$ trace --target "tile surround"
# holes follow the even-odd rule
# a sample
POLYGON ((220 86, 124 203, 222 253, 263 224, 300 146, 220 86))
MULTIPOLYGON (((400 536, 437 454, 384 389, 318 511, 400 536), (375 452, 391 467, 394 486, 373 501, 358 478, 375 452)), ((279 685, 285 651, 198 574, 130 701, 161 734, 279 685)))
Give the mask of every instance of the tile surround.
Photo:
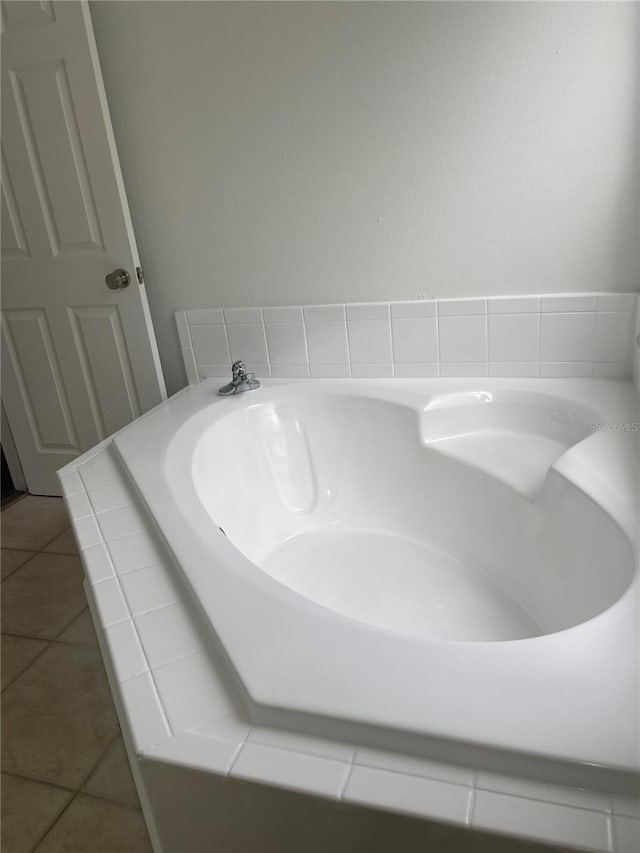
MULTIPOLYGON (((203 771, 269 784, 324 797, 468 826, 611 853, 624 853, 637 827, 638 801, 629 797, 613 797, 488 773, 370 749, 358 749, 339 743, 251 725, 237 709, 237 697, 214 650, 193 632, 180 633, 178 650, 166 645, 168 625, 189 626, 193 613, 168 559, 145 525, 144 531, 88 546, 80 552, 87 575, 87 594, 107 658, 114 673, 115 699, 139 758, 146 757, 203 771), (101 599, 114 584, 125 592, 117 607, 124 606, 124 621, 106 626, 109 599, 101 599), (161 594, 144 598, 145 583, 159 586, 161 594)), ((82 459, 65 469, 61 479, 72 495, 87 481, 96 486, 89 470, 111 470, 112 500, 134 505, 134 499, 122 474, 104 449, 89 466, 82 459), (80 479, 71 475, 80 468, 80 479)), ((435 363, 417 363, 404 368, 434 369, 435 363)), ((95 512, 89 501, 90 517, 95 522, 95 512)))
POLYGON ((228 378, 232 361, 241 357, 260 378, 342 378, 452 376, 618 378, 630 376, 632 328, 637 295, 628 293, 580 293, 524 296, 256 308, 198 309, 177 312, 176 321, 189 384, 211 377, 228 378))

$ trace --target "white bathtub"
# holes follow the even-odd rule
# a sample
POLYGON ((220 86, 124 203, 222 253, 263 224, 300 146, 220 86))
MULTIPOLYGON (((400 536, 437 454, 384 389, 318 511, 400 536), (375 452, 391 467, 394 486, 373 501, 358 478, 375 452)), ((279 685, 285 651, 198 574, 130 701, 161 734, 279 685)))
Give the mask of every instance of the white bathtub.
POLYGON ((637 404, 625 383, 553 380, 378 380, 269 383, 260 390, 221 400, 209 382, 167 403, 115 437, 114 446, 210 625, 212 638, 223 651, 254 723, 453 762, 588 787, 633 792, 638 768, 637 434, 627 429, 596 428, 599 423, 637 423, 637 404))

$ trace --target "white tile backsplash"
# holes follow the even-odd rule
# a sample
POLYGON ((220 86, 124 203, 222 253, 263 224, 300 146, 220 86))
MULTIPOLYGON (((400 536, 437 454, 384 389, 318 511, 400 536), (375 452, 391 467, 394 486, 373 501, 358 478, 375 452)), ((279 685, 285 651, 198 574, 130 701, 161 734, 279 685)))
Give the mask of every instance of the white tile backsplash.
MULTIPOLYGON (((267 353, 264 326, 260 323, 241 323, 236 325, 227 325, 227 331, 229 340, 230 356, 230 361, 242 360, 249 366, 253 364, 270 362, 267 353)), ((220 359, 210 361, 210 363, 220 363, 220 359)))
POLYGON ((216 363, 224 363, 230 361, 230 355, 225 325, 193 325, 190 330, 195 359, 197 363, 211 364, 216 363))
POLYGON ((392 363, 391 340, 391 331, 389 319, 378 320, 356 321, 347 323, 350 359, 352 365, 359 364, 388 364, 392 363))
POLYGON ((305 338, 304 325, 300 323, 266 323, 265 327, 270 361, 271 365, 286 364, 307 364, 307 354, 305 338))
POLYGON ((637 296, 629 293, 577 293, 458 299, 251 308, 207 309, 178 312, 176 318, 188 380, 191 384, 208 377, 228 378, 232 361, 241 357, 259 378, 342 378, 439 376, 572 377, 622 378, 630 375, 632 322, 637 296))
POLYGON ((438 361, 438 342, 437 321, 435 317, 424 318, 417 317, 413 318, 398 318, 392 320, 392 328, 394 360, 396 364, 434 363, 438 361))
POLYGON ((631 337, 633 321, 631 313, 615 312, 603 312, 596 315, 595 327, 594 362, 609 362, 624 361, 628 354, 628 342, 631 337))
POLYGON ((540 339, 540 360, 546 362, 587 362, 593 360, 594 353, 595 323, 596 315, 592 312, 580 313, 554 313, 542 314, 541 318, 540 339))
POLYGON ((440 359, 441 363, 478 363, 486 361, 486 317, 475 315, 461 316, 441 316, 438 322, 440 359))
POLYGON ((495 314, 488 317, 488 358, 490 362, 536 362, 538 358, 539 330, 539 314, 495 314))
POLYGON ((310 365, 319 364, 349 364, 346 328, 345 322, 321 321, 308 324, 306 330, 310 365))

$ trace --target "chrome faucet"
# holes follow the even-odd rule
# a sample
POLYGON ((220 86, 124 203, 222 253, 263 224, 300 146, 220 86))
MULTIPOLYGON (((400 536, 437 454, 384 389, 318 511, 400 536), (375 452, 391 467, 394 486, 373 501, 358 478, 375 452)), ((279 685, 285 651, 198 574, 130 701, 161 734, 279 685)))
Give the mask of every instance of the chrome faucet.
POLYGON ((222 396, 229 396, 247 391, 258 389, 261 383, 255 378, 255 374, 251 372, 247 372, 245 364, 241 359, 232 364, 232 381, 219 389, 218 394, 222 396))

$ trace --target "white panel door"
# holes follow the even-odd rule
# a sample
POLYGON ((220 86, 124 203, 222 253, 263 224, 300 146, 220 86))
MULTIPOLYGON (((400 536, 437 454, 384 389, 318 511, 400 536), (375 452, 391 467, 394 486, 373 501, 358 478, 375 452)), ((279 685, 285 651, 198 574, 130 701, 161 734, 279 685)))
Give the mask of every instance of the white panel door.
POLYGON ((140 266, 115 146, 87 3, 76 0, 2 0, 2 398, 30 492, 38 494, 59 494, 55 470, 167 397, 144 288, 135 271, 140 266), (130 284, 124 289, 110 290, 104 279, 118 267, 130 273, 130 284))

